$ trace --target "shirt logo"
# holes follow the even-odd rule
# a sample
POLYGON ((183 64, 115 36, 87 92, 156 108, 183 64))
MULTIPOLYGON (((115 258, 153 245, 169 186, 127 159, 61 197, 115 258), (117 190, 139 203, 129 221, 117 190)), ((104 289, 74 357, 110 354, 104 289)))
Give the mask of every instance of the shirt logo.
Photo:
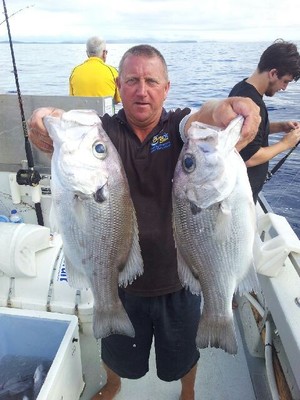
POLYGON ((153 137, 150 149, 150 153, 152 153, 158 151, 163 150, 170 147, 171 145, 171 143, 169 139, 169 134, 165 132, 160 132, 160 133, 156 135, 153 137))

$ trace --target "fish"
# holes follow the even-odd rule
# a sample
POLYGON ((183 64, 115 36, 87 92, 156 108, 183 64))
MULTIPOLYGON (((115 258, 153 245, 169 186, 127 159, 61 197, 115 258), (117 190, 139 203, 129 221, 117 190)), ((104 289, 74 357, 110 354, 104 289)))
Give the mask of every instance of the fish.
POLYGON ((220 348, 230 354, 236 354, 238 350, 232 307, 232 299, 235 292, 243 293, 258 289, 258 283, 253 256, 253 246, 256 233, 256 214, 250 185, 245 164, 235 147, 240 137, 243 121, 243 116, 236 116, 224 130, 198 122, 193 122, 187 133, 187 137, 175 168, 173 180, 172 197, 174 238, 177 251, 178 273, 182 285, 194 294, 202 296, 203 304, 196 337, 196 345, 199 349, 210 347, 220 348))
POLYGON ((40 363, 36 368, 33 377, 33 399, 36 400, 38 397, 40 391, 46 379, 48 372, 50 368, 43 363, 40 363))
POLYGON ((61 117, 45 116, 43 122, 53 142, 54 149, 51 161, 51 187, 52 201, 50 216, 52 230, 61 234, 68 282, 70 286, 78 289, 91 288, 94 300, 93 309, 93 336, 98 339, 114 334, 119 334, 135 337, 134 328, 119 298, 118 286, 125 287, 143 273, 143 263, 139 241, 139 234, 135 210, 131 197, 127 177, 119 154, 103 128, 101 120, 94 110, 71 110, 63 113, 61 117))
POLYGON ((31 397, 33 382, 32 376, 30 374, 24 375, 17 374, 12 377, 2 384, 0 384, 0 399, 5 400, 11 399, 18 400, 26 400, 31 397))
POLYGON ((6 400, 10 399, 19 400, 36 400, 43 384, 46 378, 49 368, 43 364, 39 364, 36 368, 34 374, 21 375, 17 373, 2 384, 0 384, 0 399, 6 400))

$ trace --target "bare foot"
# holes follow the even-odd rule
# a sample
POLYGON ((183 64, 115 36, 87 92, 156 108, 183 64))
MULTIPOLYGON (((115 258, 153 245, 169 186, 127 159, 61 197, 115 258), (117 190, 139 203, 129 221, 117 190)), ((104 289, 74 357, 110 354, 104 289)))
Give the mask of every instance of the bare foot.
POLYGON ((180 396, 179 399, 180 400, 195 400, 195 394, 193 389, 188 391, 185 390, 184 392, 182 391, 180 396))
POLYGON ((182 394, 179 398, 179 400, 186 400, 184 399, 190 400, 194 400, 194 395, 191 396, 193 397, 187 396, 189 397, 183 397, 182 394))
POLYGON ((98 393, 93 396, 91 400, 111 400, 115 399, 115 397, 119 392, 121 388, 121 384, 120 382, 115 384, 110 383, 106 383, 100 390, 98 393))

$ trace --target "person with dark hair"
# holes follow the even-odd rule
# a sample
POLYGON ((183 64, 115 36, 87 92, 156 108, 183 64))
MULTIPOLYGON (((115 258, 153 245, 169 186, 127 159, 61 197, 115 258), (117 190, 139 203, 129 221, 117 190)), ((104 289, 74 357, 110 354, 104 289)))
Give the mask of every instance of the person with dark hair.
POLYGON ((96 36, 93 36, 86 41, 86 51, 88 59, 73 69, 69 78, 69 94, 72 96, 98 96, 103 97, 110 96, 113 98, 114 104, 120 103, 121 99, 119 93, 116 82, 118 76, 118 72, 116 68, 107 64, 106 63, 107 54, 106 41, 96 36))
POLYGON ((271 97, 281 90, 285 90, 290 82, 299 80, 300 74, 300 56, 296 44, 278 39, 262 53, 256 69, 250 77, 244 79, 233 87, 228 96, 241 96, 251 98, 260 108, 261 122, 255 139, 240 151, 240 153, 247 166, 247 171, 253 194, 254 201, 257 202, 259 193, 262 189, 267 176, 268 171, 269 161, 278 154, 294 147, 300 141, 300 123, 295 121, 290 121, 270 122, 266 105, 263 99, 263 95, 271 97), (281 132, 285 133, 279 141, 269 146, 268 135, 281 132))
MULTIPOLYGON (((253 139, 260 121, 259 110, 252 100, 238 97, 204 103, 200 109, 193 114, 189 108, 167 111, 162 107, 170 87, 166 62, 161 53, 154 47, 147 45, 137 45, 126 51, 120 62, 117 82, 124 108, 112 116, 106 114, 100 118, 103 126, 120 155, 127 175, 132 198, 136 212, 139 230, 139 238, 144 266, 144 273, 125 288, 119 288, 119 295, 135 329, 135 338, 117 334, 101 339, 101 356, 108 380, 99 393, 95 394, 91 400, 113 400, 121 387, 121 378, 138 379, 145 375, 149 368, 149 357, 153 339, 155 349, 157 374, 159 378, 165 381, 181 380, 180 400, 195 400, 194 387, 199 353, 195 341, 200 315, 200 297, 183 288, 178 276, 176 250, 174 240, 172 222, 172 179, 186 133, 194 120, 220 127, 226 127, 232 119, 239 115, 244 117, 241 139, 237 146, 239 150, 253 139)), ((50 114, 60 116, 64 110, 49 108, 42 108, 34 111, 29 122, 29 138, 37 148, 51 154, 53 150, 52 142, 43 123, 43 117, 50 114)))

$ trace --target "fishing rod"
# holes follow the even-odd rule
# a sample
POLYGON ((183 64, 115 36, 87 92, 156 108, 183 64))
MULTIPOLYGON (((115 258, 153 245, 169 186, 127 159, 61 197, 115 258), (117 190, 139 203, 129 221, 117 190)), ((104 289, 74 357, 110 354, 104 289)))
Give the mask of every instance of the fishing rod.
POLYGON ((289 152, 273 167, 271 171, 268 171, 266 179, 266 181, 269 181, 277 170, 278 170, 290 155, 297 147, 299 145, 300 141, 292 148, 291 148, 289 152))
MULTIPOLYGON (((26 120, 23 105, 17 70, 15 57, 13 47, 12 39, 10 30, 9 19, 6 6, 5 0, 2 0, 5 18, 9 40, 10 47, 13 66, 13 69, 17 91, 19 105, 24 136, 25 142, 25 149, 26 157, 28 165, 28 169, 22 169, 17 172, 16 180, 19 185, 27 185, 35 187, 40 183, 41 177, 39 173, 34 168, 34 163, 32 149, 29 141, 26 120)), ((35 202, 35 208, 37 219, 39 225, 44 225, 42 211, 40 202, 35 202)))
MULTIPOLYGON (((30 6, 25 6, 27 7, 22 8, 15 12, 8 16, 10 17, 7 18, 10 18, 20 12, 27 8, 33 7, 33 5, 28 5, 30 6)), ((1 25, 6 22, 6 19, 4 19, 1 23, 0 21, 0 25, 1 25)))

